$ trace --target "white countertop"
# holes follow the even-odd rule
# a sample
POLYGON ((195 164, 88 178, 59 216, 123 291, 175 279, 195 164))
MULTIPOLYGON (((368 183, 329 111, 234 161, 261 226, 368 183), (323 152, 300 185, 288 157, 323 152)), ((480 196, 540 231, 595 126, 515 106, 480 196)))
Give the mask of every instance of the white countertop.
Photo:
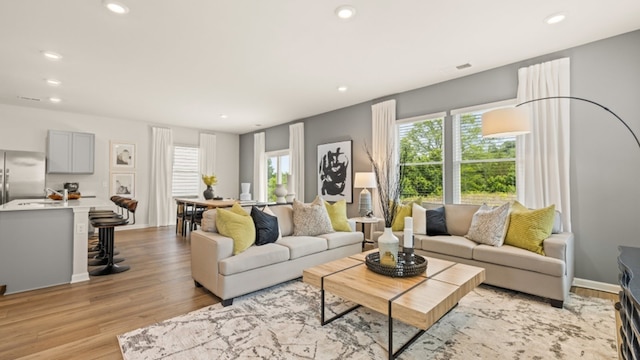
POLYGON ((81 199, 70 200, 66 203, 59 201, 48 199, 17 199, 5 204, 0 205, 0 211, 17 211, 28 210, 59 209, 101 207, 109 206, 113 203, 100 198, 79 198, 81 199))

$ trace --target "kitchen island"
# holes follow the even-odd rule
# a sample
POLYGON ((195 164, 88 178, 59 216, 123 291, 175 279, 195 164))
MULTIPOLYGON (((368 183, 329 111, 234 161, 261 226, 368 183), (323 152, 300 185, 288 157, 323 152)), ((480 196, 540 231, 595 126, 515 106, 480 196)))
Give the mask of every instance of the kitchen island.
POLYGON ((31 290, 60 284, 80 282, 89 280, 87 263, 88 255, 88 213, 91 208, 100 208, 111 207, 111 203, 105 200, 96 198, 82 198, 75 200, 70 200, 66 203, 47 199, 18 199, 0 206, 0 286, 5 285, 7 294, 31 290))

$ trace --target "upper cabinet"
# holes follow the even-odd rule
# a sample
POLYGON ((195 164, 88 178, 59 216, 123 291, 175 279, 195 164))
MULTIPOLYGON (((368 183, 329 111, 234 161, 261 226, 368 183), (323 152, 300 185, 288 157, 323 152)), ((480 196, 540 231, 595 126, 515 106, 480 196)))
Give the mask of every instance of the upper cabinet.
POLYGON ((49 130, 48 134, 47 153, 47 173, 57 173, 66 174, 70 173, 85 174, 92 174, 94 171, 94 162, 95 134, 53 130, 49 130))

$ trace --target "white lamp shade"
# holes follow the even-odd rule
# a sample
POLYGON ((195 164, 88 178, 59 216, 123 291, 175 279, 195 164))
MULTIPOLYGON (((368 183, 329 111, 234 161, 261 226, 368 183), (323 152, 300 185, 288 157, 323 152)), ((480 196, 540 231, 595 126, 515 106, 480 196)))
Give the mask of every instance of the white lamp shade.
POLYGON ((482 118, 482 133, 483 137, 508 137, 520 135, 528 133, 531 131, 529 117, 527 108, 519 107, 513 108, 503 108, 490 111, 483 113, 482 118))
POLYGON ((377 187, 374 173, 372 172, 355 172, 354 188, 375 188, 377 187))

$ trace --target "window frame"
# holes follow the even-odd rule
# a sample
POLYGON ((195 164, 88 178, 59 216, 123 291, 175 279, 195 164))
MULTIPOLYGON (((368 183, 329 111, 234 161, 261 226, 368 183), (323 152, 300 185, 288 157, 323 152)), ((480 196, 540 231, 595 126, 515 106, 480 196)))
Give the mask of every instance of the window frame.
POLYGON ((171 196, 174 198, 182 197, 185 198, 198 197, 200 192, 200 173, 199 166, 200 154, 200 150, 198 146, 194 145, 174 144, 172 148, 172 179, 171 196), (193 194, 184 192, 182 193, 176 193, 175 189, 176 183, 175 179, 176 149, 179 148, 188 148, 196 151, 197 158, 195 164, 197 171, 183 172, 181 173, 190 173, 194 175, 192 180, 195 185, 195 187, 189 190, 195 191, 193 194))
POLYGON ((275 165, 276 179, 276 184, 280 184, 283 183, 282 180, 281 166, 280 162, 282 156, 288 156, 289 160, 289 174, 291 174, 291 153, 290 149, 281 149, 277 150, 265 152, 265 158, 264 158, 266 170, 266 178, 262 180, 265 181, 266 185, 267 192, 266 196, 267 200, 273 195, 274 197, 273 191, 269 191, 269 177, 268 162, 270 158, 277 158, 277 164, 275 165))

